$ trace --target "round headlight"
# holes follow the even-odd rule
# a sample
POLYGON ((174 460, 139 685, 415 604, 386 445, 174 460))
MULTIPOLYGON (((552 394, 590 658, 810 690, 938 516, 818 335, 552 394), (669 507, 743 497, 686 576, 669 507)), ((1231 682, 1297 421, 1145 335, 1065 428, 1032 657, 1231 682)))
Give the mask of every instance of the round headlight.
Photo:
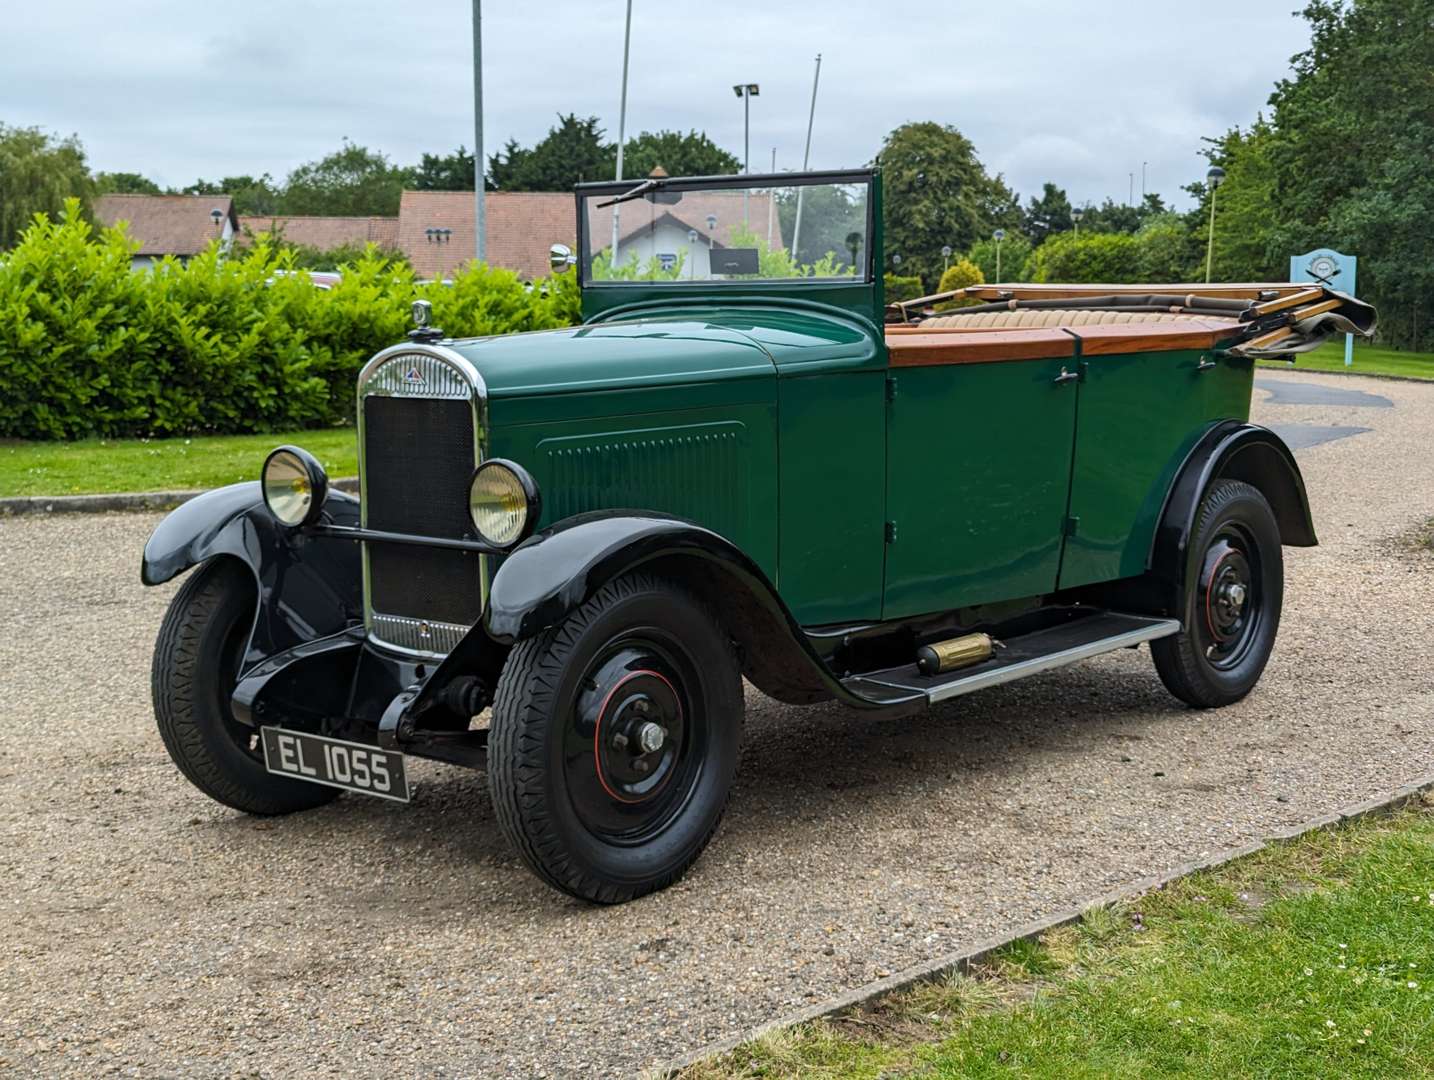
POLYGON ((526 470, 514 463, 500 459, 492 459, 481 464, 474 473, 470 487, 470 517, 480 539, 496 547, 510 547, 526 537, 540 515, 540 501, 536 484, 526 470))
POLYGON ((265 461, 261 475, 263 498, 270 512, 285 526, 294 527, 310 523, 318 517, 326 495, 327 477, 320 463, 304 450, 293 446, 281 446, 270 453, 265 461))

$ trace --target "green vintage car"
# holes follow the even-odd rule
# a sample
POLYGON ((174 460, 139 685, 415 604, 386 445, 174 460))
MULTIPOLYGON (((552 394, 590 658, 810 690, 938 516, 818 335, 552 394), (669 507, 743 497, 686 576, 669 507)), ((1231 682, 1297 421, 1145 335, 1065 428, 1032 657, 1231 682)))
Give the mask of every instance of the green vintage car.
POLYGON ((157 585, 194 566, 163 621, 153 662, 157 726, 179 769, 208 796, 251 814, 278 814, 322 805, 346 789, 407 802, 409 756, 486 769, 497 824, 534 871, 554 887, 594 902, 621 902, 673 883, 696 859, 720 822, 737 769, 746 680, 784 703, 836 701, 879 718, 912 713, 953 697, 1145 642, 1169 691, 1197 709, 1228 704, 1251 692, 1273 648, 1282 608, 1282 546, 1317 542, 1298 466, 1278 436, 1248 422, 1254 357, 1291 355, 1336 332, 1372 330, 1370 309, 1318 285, 985 286, 889 307, 884 303, 881 186, 872 170, 589 184, 577 189, 578 252, 554 247, 555 268, 577 265, 585 321, 573 329, 454 341, 426 324, 371 359, 357 378, 360 495, 335 491, 314 458, 295 446, 275 449, 257 481, 214 491, 182 506, 160 524, 144 549, 143 581, 157 585))

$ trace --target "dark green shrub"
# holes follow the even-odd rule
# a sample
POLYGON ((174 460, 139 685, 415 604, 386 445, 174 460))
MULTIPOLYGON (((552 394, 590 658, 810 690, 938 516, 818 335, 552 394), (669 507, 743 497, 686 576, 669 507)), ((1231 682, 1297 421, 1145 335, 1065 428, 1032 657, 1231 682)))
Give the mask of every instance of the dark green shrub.
POLYGON ((73 202, 57 222, 40 215, 0 264, 0 437, 43 439, 164 434, 255 432, 344 422, 351 418, 354 380, 363 362, 379 349, 403 339, 413 298, 430 300, 436 323, 453 335, 487 335, 566 326, 578 320, 577 290, 570 277, 526 285, 509 271, 477 265, 455 275, 451 285, 417 284, 410 268, 371 248, 342 267, 343 279, 329 291, 317 289, 294 267, 293 254, 262 241, 242 254, 223 257, 216 247, 184 264, 168 258, 149 271, 130 270, 131 243, 120 229, 92 230, 73 202))
POLYGON ((926 291, 919 276, 898 276, 887 272, 885 276, 885 301, 889 304, 912 299, 925 295, 926 291))
POLYGON ((1132 235, 1109 233, 1086 233, 1076 234, 1067 232, 1052 236, 1036 249, 1028 265, 1028 275, 1035 283, 1128 283, 1141 281, 1141 244, 1132 235))

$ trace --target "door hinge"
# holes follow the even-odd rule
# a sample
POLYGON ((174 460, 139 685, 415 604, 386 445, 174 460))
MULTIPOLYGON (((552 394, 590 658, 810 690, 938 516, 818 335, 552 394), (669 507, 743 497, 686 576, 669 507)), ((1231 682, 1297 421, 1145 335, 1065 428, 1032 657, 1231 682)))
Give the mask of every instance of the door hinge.
POLYGON ((1076 535, 1080 519, 1078 517, 1068 516, 1064 518, 1063 527, 1063 536, 1068 537, 1072 537, 1076 535))
POLYGON ((897 396, 898 388, 897 377, 888 375, 886 379, 885 388, 886 402, 893 402, 897 396))
POLYGON ((884 537, 885 543, 890 544, 895 542, 897 537, 897 526, 895 521, 886 521, 884 527, 884 537))

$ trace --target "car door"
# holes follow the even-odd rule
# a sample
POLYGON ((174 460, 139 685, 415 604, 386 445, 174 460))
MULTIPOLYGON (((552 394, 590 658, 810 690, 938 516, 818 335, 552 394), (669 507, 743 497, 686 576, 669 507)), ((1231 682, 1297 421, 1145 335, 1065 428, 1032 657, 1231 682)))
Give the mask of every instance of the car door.
POLYGON ((1247 419, 1253 368, 1249 362, 1219 355, 1210 348, 1190 348, 1190 339, 1199 334, 1137 333, 1141 327, 1101 326, 1073 330, 1081 339, 1082 379, 1069 513, 1071 524, 1060 575, 1061 589, 1136 576, 1145 571, 1167 492, 1186 456, 1213 420, 1247 419))
POLYGON ((1020 332, 888 335, 890 387, 887 430, 888 518, 883 617, 890 619, 1048 593, 1056 587, 1065 525, 1078 394, 1074 339, 1058 329, 1020 332))

